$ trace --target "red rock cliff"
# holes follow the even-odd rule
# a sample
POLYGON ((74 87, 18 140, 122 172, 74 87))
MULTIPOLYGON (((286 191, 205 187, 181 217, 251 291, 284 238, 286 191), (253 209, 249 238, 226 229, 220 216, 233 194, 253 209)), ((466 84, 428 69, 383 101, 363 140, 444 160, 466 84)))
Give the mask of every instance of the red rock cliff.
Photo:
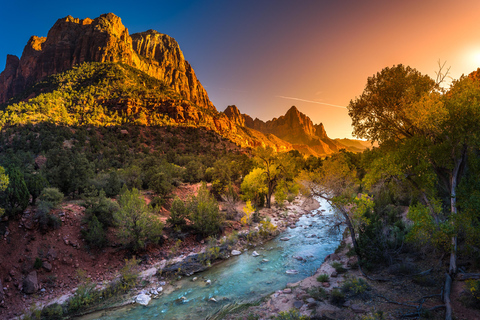
POLYGON ((176 41, 171 37, 150 31, 130 36, 127 28, 122 24, 121 19, 112 13, 107 13, 93 20, 88 18, 83 20, 69 16, 58 20, 50 30, 46 38, 42 37, 32 36, 25 47, 20 60, 14 56, 8 56, 5 69, 0 75, 0 104, 4 102, 46 76, 65 71, 82 62, 122 62, 137 68, 156 78, 163 80, 169 86, 187 99, 204 108, 215 109, 202 85, 198 80, 192 68, 185 59, 176 41))

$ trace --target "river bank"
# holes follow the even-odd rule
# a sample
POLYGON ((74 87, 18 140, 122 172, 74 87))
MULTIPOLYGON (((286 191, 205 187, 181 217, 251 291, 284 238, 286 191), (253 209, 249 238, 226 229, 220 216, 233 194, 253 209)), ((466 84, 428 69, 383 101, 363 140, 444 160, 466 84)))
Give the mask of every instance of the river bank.
MULTIPOLYGON (((151 254, 149 259, 142 261, 140 268, 140 285, 131 291, 119 301, 115 302, 107 307, 115 307, 131 303, 138 294, 143 293, 152 294, 152 290, 160 291, 157 289, 162 286, 162 294, 167 294, 175 290, 175 285, 172 285, 172 277, 168 278, 158 276, 159 270, 163 270, 167 267, 186 260, 193 256, 203 254, 208 248, 208 243, 193 243, 183 246, 176 257, 168 259, 155 259, 155 255, 151 254)), ((293 203, 288 205, 284 208, 262 209, 261 216, 270 218, 273 224, 278 227, 279 232, 283 231, 289 226, 293 226, 298 219, 303 215, 318 207, 318 202, 298 197, 293 203)), ((25 296, 25 305, 36 304, 36 308, 38 308, 55 303, 61 304, 73 296, 78 288, 70 283, 70 288, 58 288, 59 290, 53 290, 47 295, 25 296), (58 295, 54 293, 58 291, 58 295)), ((89 275, 93 281, 97 280, 97 290, 107 286, 109 282, 115 280, 115 271, 111 269, 107 274, 102 274, 100 267, 99 270, 92 270, 89 275)), ((243 252, 247 248, 257 245, 244 237, 240 236, 238 241, 229 248, 229 252, 236 250, 243 252)), ((241 235, 246 235, 259 229, 257 225, 252 226, 235 229, 236 228, 230 228, 229 233, 237 232, 241 235)), ((83 261, 79 261, 77 267, 82 268, 83 261)), ((238 204, 239 212, 243 208, 243 204, 238 204)), ((222 238, 218 242, 219 246, 222 240, 222 238)), ((259 244, 268 239, 263 239, 259 244)), ((189 271, 188 275, 195 272, 189 271)), ((99 265, 103 267, 103 262, 99 265)), ((228 238, 228 234, 224 235, 228 238)))

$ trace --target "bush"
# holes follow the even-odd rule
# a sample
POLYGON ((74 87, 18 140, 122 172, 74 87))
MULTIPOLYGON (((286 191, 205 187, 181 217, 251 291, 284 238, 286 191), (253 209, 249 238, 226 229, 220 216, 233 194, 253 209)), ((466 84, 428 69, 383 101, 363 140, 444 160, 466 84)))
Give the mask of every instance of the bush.
POLYGON ((298 311, 294 309, 292 309, 288 311, 281 312, 274 318, 272 319, 277 320, 307 320, 310 319, 306 316, 304 316, 300 315, 298 311))
POLYGON ((130 259, 130 260, 126 259, 124 267, 120 270, 122 289, 126 291, 127 290, 135 286, 137 282, 138 276, 138 267, 139 261, 134 258, 130 259))
POLYGON ((468 297, 470 301, 469 305, 476 308, 480 308, 480 280, 467 280, 466 282, 468 291, 467 292, 468 297))
POLYGON ((134 188, 131 191, 125 188, 122 191, 118 200, 120 209, 114 213, 114 218, 117 228, 117 232, 118 236, 124 245, 131 247, 135 251, 145 247, 148 242, 158 243, 162 234, 163 225, 156 215, 154 215, 151 207, 147 206, 139 191, 134 188))
POLYGON ((57 303, 53 303, 53 304, 46 306, 41 312, 41 317, 45 319, 54 320, 59 320, 63 318, 63 311, 62 306, 57 303))
POLYGON ((342 263, 335 261, 331 263, 331 266, 335 269, 337 273, 342 273, 346 272, 346 269, 344 269, 342 263))
POLYGON ((370 287, 366 281, 362 278, 351 278, 344 282, 342 286, 342 292, 351 296, 355 296, 362 295, 366 293, 366 291, 370 289, 370 287))
POLYGON ((119 210, 119 207, 117 203, 106 197, 105 191, 101 190, 100 189, 100 193, 94 190, 89 193, 84 194, 82 197, 84 201, 82 205, 86 208, 85 211, 85 215, 88 223, 95 216, 101 224, 105 227, 113 226, 114 223, 113 218, 115 212, 119 210))
POLYGON ((188 212, 187 208, 182 200, 177 197, 176 197, 173 202, 171 206, 170 212, 170 216, 166 221, 170 226, 176 230, 181 231, 185 227, 187 222, 186 219, 188 216, 188 212))
POLYGON ((307 293, 314 299, 320 301, 322 301, 326 299, 328 295, 325 289, 321 287, 312 287, 307 290, 307 293))
POLYGON ((63 201, 64 195, 62 192, 60 192, 58 188, 50 187, 48 187, 43 189, 38 199, 44 202, 48 202, 52 204, 52 208, 57 206, 63 201))
POLYGON ((206 184, 202 184, 196 197, 192 197, 189 202, 188 206, 191 213, 189 217, 192 222, 192 226, 196 231, 199 234, 205 237, 207 236, 216 235, 220 233, 225 219, 224 215, 220 212, 217 201, 210 194, 207 188, 206 184))
POLYGON ((43 262, 42 261, 38 256, 35 260, 34 265, 33 267, 38 270, 39 269, 43 266, 43 262))
POLYGON ((330 302, 333 304, 338 306, 341 305, 345 302, 345 296, 338 288, 334 288, 331 292, 330 297, 330 302))
POLYGON ((327 274, 324 274, 320 275, 315 279, 319 282, 328 282, 329 280, 329 275, 327 274))
POLYGON ((94 214, 88 223, 87 229, 82 230, 82 234, 84 238, 88 245, 94 247, 99 248, 103 248, 107 244, 107 240, 106 235, 103 224, 101 223, 95 215, 94 214))

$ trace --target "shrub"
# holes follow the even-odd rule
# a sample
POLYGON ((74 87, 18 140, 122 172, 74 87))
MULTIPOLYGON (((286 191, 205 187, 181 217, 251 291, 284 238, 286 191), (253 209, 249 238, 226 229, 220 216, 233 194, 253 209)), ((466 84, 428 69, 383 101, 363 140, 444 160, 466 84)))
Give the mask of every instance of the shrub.
POLYGON ((114 222, 113 216, 115 212, 119 210, 118 204, 107 198, 105 192, 101 189, 99 193, 97 190, 94 190, 81 196, 84 201, 82 204, 85 208, 85 214, 88 224, 92 219, 94 215, 101 224, 105 227, 113 226, 114 222))
POLYGON ((60 192, 58 188, 50 187, 48 187, 43 189, 41 195, 40 193, 39 199, 43 202, 48 202, 52 204, 52 207, 56 207, 58 205, 63 201, 64 195, 62 192, 60 192))
POLYGON ((312 298, 316 300, 321 301, 326 299, 328 294, 327 293, 325 289, 321 287, 312 287, 307 290, 307 292, 312 298))
POLYGON ((473 307, 480 308, 480 280, 468 280, 466 281, 467 287, 467 296, 470 303, 468 304, 473 307))
POLYGON ((337 273, 342 273, 346 272, 346 269, 344 269, 342 263, 335 261, 331 263, 331 266, 335 269, 337 273))
POLYGON ((43 265, 43 264, 42 260, 38 257, 35 259, 34 266, 32 266, 36 269, 40 269, 43 265))
POLYGON ((366 291, 370 289, 370 287, 366 281, 362 278, 349 278, 342 286, 342 292, 351 296, 356 296, 364 294, 366 291))
POLYGON ((277 233, 277 226, 273 225, 271 222, 270 218, 269 217, 265 220, 260 221, 259 232, 260 236, 264 237, 264 238, 268 237, 277 233))
POLYGON ((135 286, 138 278, 138 265, 139 261, 134 258, 130 259, 130 260, 126 259, 124 267, 120 270, 122 289, 126 290, 135 286))
POLYGON ((105 231, 102 224, 94 214, 88 223, 87 229, 81 231, 84 238, 88 245, 93 247, 102 248, 107 244, 107 240, 105 231))
POLYGON ((170 212, 170 216, 166 221, 170 226, 176 230, 182 230, 186 225, 186 219, 188 216, 188 212, 187 208, 182 200, 177 197, 176 196, 171 206, 170 212))
POLYGON ((294 309, 290 309, 289 311, 280 312, 275 318, 272 319, 277 320, 307 320, 310 319, 306 316, 304 316, 300 315, 298 311, 294 309))
POLYGON ((114 213, 114 219, 118 228, 117 230, 118 236, 124 245, 131 247, 132 249, 136 251, 146 246, 147 242, 158 242, 162 233, 163 225, 159 219, 153 213, 152 208, 146 205, 144 200, 139 191, 135 188, 131 190, 124 188, 121 193, 118 201, 119 203, 120 209, 114 213))
POLYGON ((338 306, 341 305, 345 302, 345 296, 338 288, 334 288, 331 292, 330 297, 330 302, 333 304, 338 306))
POLYGON ((43 309, 41 313, 41 317, 46 319, 59 320, 63 318, 63 311, 62 306, 57 303, 52 303, 54 304, 49 305, 44 308, 43 309))
POLYGON ((209 236, 219 234, 223 225, 225 219, 224 215, 220 212, 217 201, 210 194, 207 188, 206 184, 202 184, 196 197, 191 198, 188 205, 191 213, 189 217, 192 222, 192 226, 197 232, 203 236, 209 236))
POLYGON ((318 282, 328 282, 329 280, 329 275, 327 274, 322 274, 320 275, 316 278, 318 282))

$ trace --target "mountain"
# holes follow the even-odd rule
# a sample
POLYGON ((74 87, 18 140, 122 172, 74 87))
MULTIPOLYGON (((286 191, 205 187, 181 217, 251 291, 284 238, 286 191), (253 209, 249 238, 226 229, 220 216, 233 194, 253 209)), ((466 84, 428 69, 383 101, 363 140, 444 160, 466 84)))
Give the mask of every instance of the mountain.
POLYGON ((223 112, 218 112, 212 103, 190 64, 186 60, 177 42, 170 36, 151 30, 130 35, 127 29, 116 15, 109 13, 94 19, 80 19, 69 16, 58 20, 49 31, 47 37, 32 36, 25 47, 21 57, 8 55, 5 69, 0 75, 0 110, 5 111, 1 116, 0 122, 8 126, 48 121, 67 126, 109 126, 123 124, 158 126, 185 126, 212 130, 242 147, 270 146, 279 151, 297 150, 305 154, 319 156, 330 154, 344 148, 354 151, 362 150, 358 145, 330 139, 322 124, 313 124, 310 118, 293 107, 284 115, 265 122, 241 113, 236 106, 230 106, 223 112))
POLYGON ((244 126, 261 132, 265 134, 272 134, 285 141, 291 144, 293 148, 305 154, 319 156, 337 152, 341 149, 346 149, 349 151, 360 152, 370 146, 366 143, 364 145, 361 141, 346 139, 337 139, 333 140, 329 138, 322 123, 318 124, 313 124, 312 120, 306 115, 301 112, 293 105, 286 113, 286 114, 265 122, 257 118, 255 119, 246 114, 242 114, 236 106, 232 105, 225 109, 224 114, 233 122, 240 126, 244 126))
POLYGON ((8 55, 5 69, 0 75, 0 103, 4 103, 38 81, 50 75, 66 71, 83 62, 119 62, 127 64, 140 70, 151 76, 163 81, 168 86, 187 99, 197 105, 209 109, 215 109, 208 97, 207 93, 197 78, 190 64, 185 60, 177 42, 172 38, 152 30, 146 32, 130 35, 127 28, 122 24, 121 19, 112 13, 107 13, 93 20, 88 18, 82 20, 69 16, 58 20, 49 31, 47 37, 32 36, 25 47, 20 60, 17 56, 8 55))

